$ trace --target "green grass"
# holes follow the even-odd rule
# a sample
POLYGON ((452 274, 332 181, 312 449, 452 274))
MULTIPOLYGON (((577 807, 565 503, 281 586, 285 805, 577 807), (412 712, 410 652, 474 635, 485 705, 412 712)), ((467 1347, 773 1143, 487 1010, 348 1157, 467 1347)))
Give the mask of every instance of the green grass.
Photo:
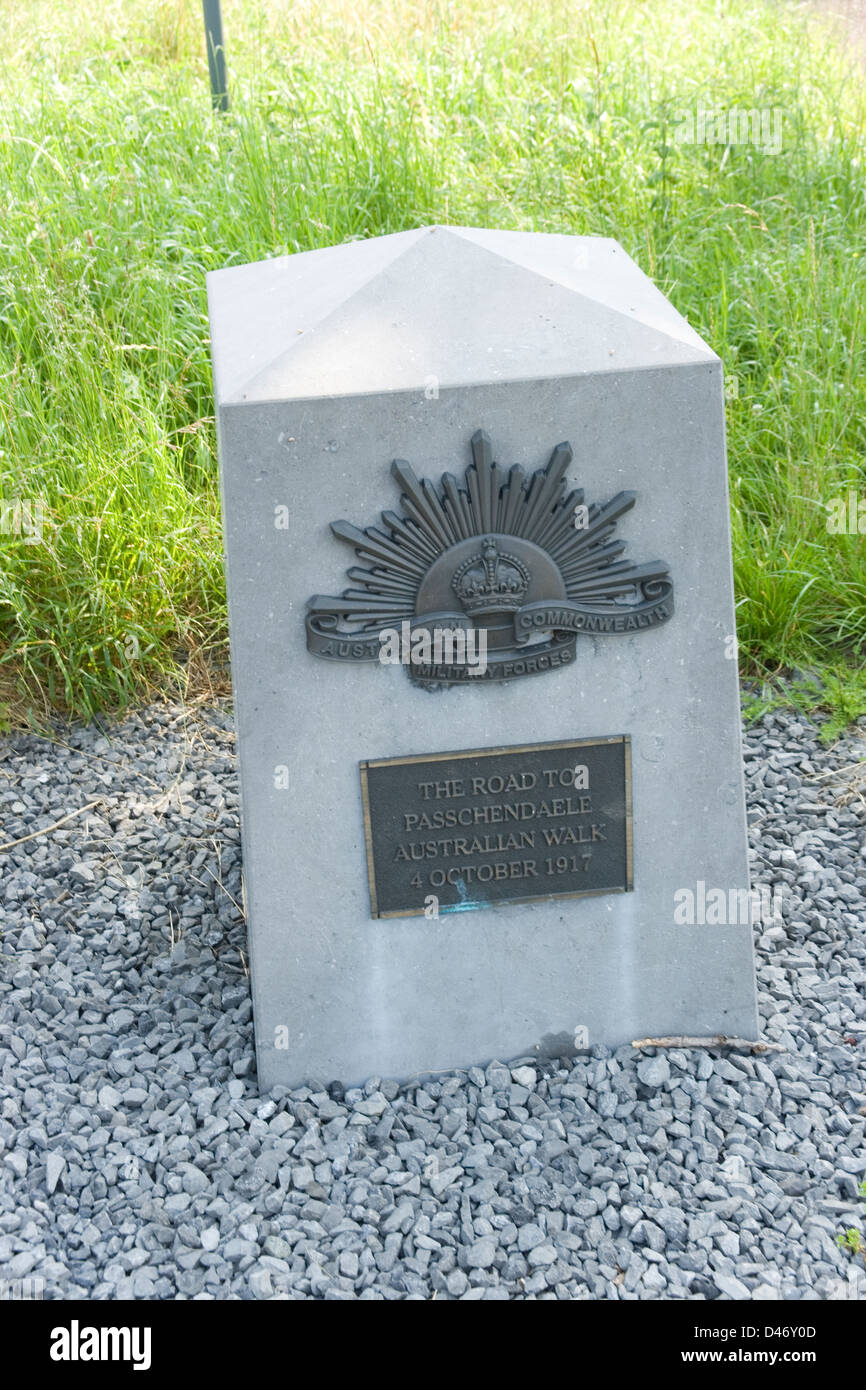
MULTIPOLYGON (((866 1244, 860 1231, 857 1227, 849 1227, 844 1233, 837 1235, 836 1239, 841 1248, 846 1250, 854 1256, 862 1256, 866 1262, 866 1244)), ((857 1187, 861 1198, 866 1202, 866 1181, 861 1181, 857 1187)))
POLYGON ((9 724, 60 710, 83 718, 179 685, 194 690, 225 657, 225 613, 204 275, 211 268, 439 221, 616 236, 722 357, 738 389, 727 410, 741 667, 763 682, 792 667, 820 673, 836 726, 866 712, 866 539, 827 533, 827 502, 853 488, 866 499, 864 84, 850 57, 800 5, 701 0, 687 6, 608 0, 592 5, 501 0, 391 6, 223 0, 233 108, 225 119, 210 113, 198 0, 0 1, 0 188, 0 498, 42 501, 43 543, 0 531, 0 714, 9 724), (784 110, 782 152, 738 144, 677 144, 671 122, 697 105, 784 110))

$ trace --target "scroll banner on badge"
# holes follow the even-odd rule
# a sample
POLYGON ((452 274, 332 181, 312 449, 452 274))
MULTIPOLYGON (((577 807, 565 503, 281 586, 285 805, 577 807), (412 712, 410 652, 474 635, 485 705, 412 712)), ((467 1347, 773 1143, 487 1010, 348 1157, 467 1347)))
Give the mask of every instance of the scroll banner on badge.
POLYGON ((673 614, 672 583, 665 581, 643 584, 642 589, 647 596, 643 602, 635 605, 608 605, 595 607, 570 600, 534 602, 519 609, 514 618, 516 644, 524 646, 534 634, 546 631, 595 634, 600 633, 624 633, 642 630, 668 622, 673 614))
MULTIPOLYGON (((546 644, 532 644, 533 656, 560 649, 566 644, 573 648, 577 634, 620 633, 635 632, 667 622, 673 615, 672 584, 666 580, 642 585, 646 598, 639 604, 594 606, 565 599, 539 601, 523 606, 513 616, 515 645, 523 650, 533 636, 548 631, 555 635, 546 644)), ((307 649, 325 659, 355 662, 379 661, 382 648, 382 633, 397 633, 406 651, 406 659, 413 665, 425 663, 412 656, 413 640, 424 632, 435 642, 437 630, 447 645, 447 634, 459 629, 467 632, 475 626, 465 614, 445 612, 428 613, 401 622, 399 628, 386 622, 375 632, 354 633, 338 627, 338 615, 312 611, 305 618, 307 649)), ((495 668, 508 659, 503 654, 490 652, 488 659, 495 668)))
POLYGON ((438 629, 442 634, 459 629, 468 633, 473 627, 471 620, 463 613, 438 612, 424 615, 395 624, 384 621, 381 628, 372 633, 368 629, 360 634, 338 628, 338 616, 312 612, 307 614, 305 621, 307 650, 325 659, 355 662, 379 661, 383 644, 382 633, 396 633, 398 639, 406 648, 408 661, 412 646, 413 634, 427 632, 433 640, 438 629))

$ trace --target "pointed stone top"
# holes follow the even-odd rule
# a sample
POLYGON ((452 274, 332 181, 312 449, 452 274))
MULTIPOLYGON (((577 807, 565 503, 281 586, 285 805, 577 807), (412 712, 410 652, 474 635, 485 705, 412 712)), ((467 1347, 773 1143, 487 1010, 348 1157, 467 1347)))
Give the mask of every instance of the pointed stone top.
POLYGON ((441 226, 434 226, 211 272, 208 285, 215 386, 219 403, 304 399, 547 378, 715 361, 715 355, 624 251, 612 239, 441 226))

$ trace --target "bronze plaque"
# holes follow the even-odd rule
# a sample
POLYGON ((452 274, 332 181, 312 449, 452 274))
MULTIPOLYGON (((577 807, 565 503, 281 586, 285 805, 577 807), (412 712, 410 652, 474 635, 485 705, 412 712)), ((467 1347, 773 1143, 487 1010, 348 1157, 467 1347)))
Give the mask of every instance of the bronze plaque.
POLYGON ((428 916, 513 903, 631 891, 633 886, 632 853, 631 754, 628 735, 363 761, 360 769, 372 917, 428 916))

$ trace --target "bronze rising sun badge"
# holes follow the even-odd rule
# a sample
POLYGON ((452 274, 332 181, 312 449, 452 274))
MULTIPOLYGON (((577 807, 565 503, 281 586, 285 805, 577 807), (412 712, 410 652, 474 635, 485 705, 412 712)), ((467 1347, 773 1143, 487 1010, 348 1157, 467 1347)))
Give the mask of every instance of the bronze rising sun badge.
POLYGON ((402 490, 401 513, 382 512, 382 526, 359 529, 343 520, 331 523, 332 534, 353 548, 362 565, 347 570, 353 585, 337 597, 315 596, 307 603, 307 649, 320 658, 353 662, 383 660, 383 644, 399 635, 410 677, 428 687, 477 679, 509 680, 560 668, 574 661, 578 634, 633 633, 666 622, 673 614, 673 587, 667 567, 658 561, 638 566, 622 558, 626 543, 615 538, 616 523, 636 502, 635 492, 620 492, 607 503, 585 505, 582 490, 567 491, 566 473, 573 456, 568 442, 556 446, 546 467, 528 476, 519 465, 506 470, 493 460, 489 436, 478 430, 471 439, 473 461, 465 470, 462 487, 450 472, 437 484, 417 477, 407 462, 395 459, 391 472, 402 490), (484 632, 486 659, 482 666, 454 657, 462 649, 455 639, 484 632))

